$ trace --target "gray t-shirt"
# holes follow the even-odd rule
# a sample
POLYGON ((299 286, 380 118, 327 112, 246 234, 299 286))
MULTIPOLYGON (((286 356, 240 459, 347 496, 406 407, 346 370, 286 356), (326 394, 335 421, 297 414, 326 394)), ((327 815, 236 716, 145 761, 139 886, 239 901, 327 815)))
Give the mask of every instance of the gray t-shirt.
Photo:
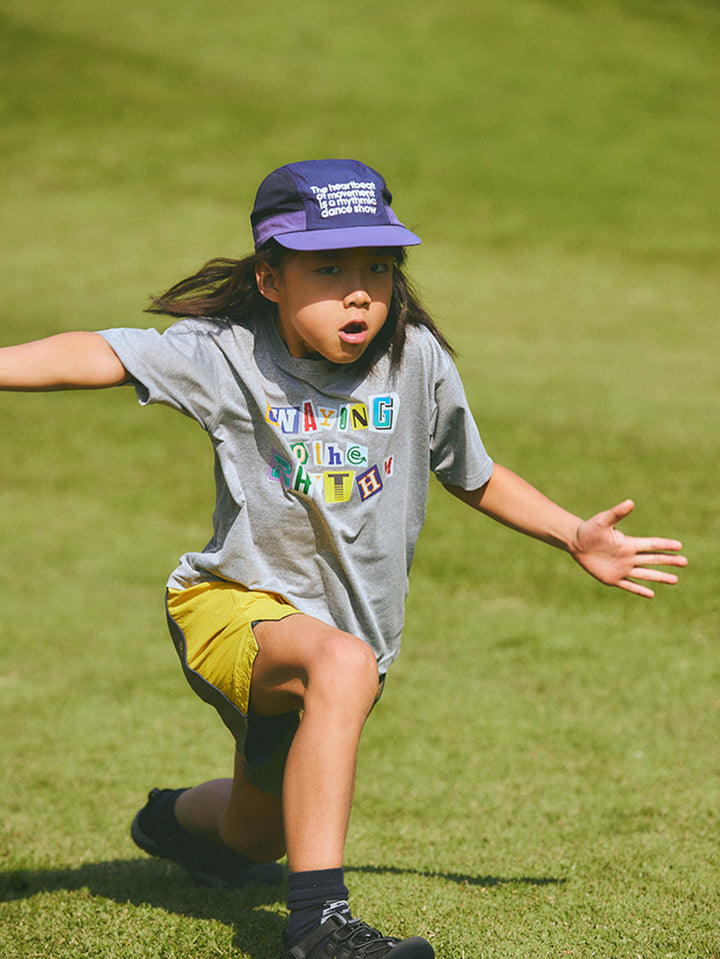
POLYGON ((409 327, 401 366, 393 372, 386 356, 368 374, 323 360, 292 358, 272 324, 259 324, 254 328, 216 319, 186 319, 165 330, 117 329, 101 332, 132 377, 140 404, 163 403, 195 419, 210 436, 215 456, 216 503, 212 539, 202 551, 184 554, 167 585, 181 589, 201 581, 227 580, 284 595, 296 608, 364 639, 375 651, 383 673, 399 654, 410 565, 425 515, 430 470, 443 482, 469 489, 480 488, 491 476, 492 463, 483 446, 453 360, 425 328, 409 327))

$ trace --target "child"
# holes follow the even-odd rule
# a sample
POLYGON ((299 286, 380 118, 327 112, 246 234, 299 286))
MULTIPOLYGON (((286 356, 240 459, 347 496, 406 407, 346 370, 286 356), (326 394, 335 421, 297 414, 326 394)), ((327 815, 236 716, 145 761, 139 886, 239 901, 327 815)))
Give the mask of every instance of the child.
POLYGON ((154 300, 150 311, 184 318, 165 331, 130 329, 69 333, 0 351, 0 389, 43 390, 134 385, 141 404, 164 403, 197 420, 213 444, 217 493, 213 537, 203 551, 185 554, 167 584, 168 625, 188 681, 198 695, 216 708, 236 743, 234 776, 187 789, 153 790, 132 824, 132 837, 146 852, 174 860, 200 881, 232 885, 278 878, 278 859, 288 854, 290 914, 281 959, 430 959, 435 954, 426 939, 386 937, 350 914, 342 867, 360 733, 399 651, 408 573, 424 516, 430 470, 460 500, 506 525, 567 551, 580 566, 602 582, 651 598, 649 583, 675 583, 678 577, 657 567, 686 565, 677 540, 626 537, 614 528, 634 507, 629 500, 584 522, 550 501, 516 475, 490 460, 480 439, 446 341, 416 299, 404 275, 405 248, 421 241, 394 216, 386 183, 373 169, 351 159, 292 163, 271 173, 260 185, 251 217, 256 253, 240 261, 216 259, 154 300))

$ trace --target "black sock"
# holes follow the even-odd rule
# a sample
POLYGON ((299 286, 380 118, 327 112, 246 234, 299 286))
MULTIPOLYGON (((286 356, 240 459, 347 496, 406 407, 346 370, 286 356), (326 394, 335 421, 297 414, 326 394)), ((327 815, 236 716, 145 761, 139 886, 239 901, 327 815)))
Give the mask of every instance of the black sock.
POLYGON ((189 835, 180 824, 175 815, 174 809, 175 803, 180 794, 187 791, 187 787, 173 790, 163 790, 148 810, 147 814, 151 817, 156 829, 161 829, 167 839, 182 839, 189 835))
POLYGON ((351 917, 347 901, 348 891, 344 883, 344 872, 342 868, 320 870, 292 873, 289 877, 289 893, 287 903, 290 913, 286 936, 290 946, 296 945, 333 913, 351 917))

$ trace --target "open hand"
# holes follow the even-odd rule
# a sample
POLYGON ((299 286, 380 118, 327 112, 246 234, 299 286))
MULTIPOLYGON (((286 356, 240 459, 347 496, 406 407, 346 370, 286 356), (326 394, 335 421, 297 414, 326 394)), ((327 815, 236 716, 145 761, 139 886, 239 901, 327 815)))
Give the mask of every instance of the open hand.
POLYGON ((672 539, 631 537, 624 534, 615 528, 616 524, 630 514, 634 508, 633 500, 626 500, 611 509, 601 512, 579 525, 569 549, 572 556, 587 572, 604 584, 619 587, 640 596, 651 598, 655 595, 652 589, 632 580, 640 580, 661 584, 674 584, 679 580, 676 574, 654 568, 659 566, 685 567, 688 559, 678 552, 683 547, 680 542, 672 539))

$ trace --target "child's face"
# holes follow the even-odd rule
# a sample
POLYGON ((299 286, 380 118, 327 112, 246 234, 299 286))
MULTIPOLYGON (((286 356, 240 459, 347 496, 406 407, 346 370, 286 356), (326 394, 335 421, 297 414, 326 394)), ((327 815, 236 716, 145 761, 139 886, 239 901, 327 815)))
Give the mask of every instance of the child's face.
POLYGON ((329 252, 290 252, 284 257, 281 267, 275 269, 264 263, 257 270, 258 287, 263 294, 278 305, 278 329, 291 355, 298 358, 321 357, 336 363, 351 363, 362 356, 384 324, 388 314, 392 292, 394 258, 390 250, 375 248, 356 248, 329 252))

